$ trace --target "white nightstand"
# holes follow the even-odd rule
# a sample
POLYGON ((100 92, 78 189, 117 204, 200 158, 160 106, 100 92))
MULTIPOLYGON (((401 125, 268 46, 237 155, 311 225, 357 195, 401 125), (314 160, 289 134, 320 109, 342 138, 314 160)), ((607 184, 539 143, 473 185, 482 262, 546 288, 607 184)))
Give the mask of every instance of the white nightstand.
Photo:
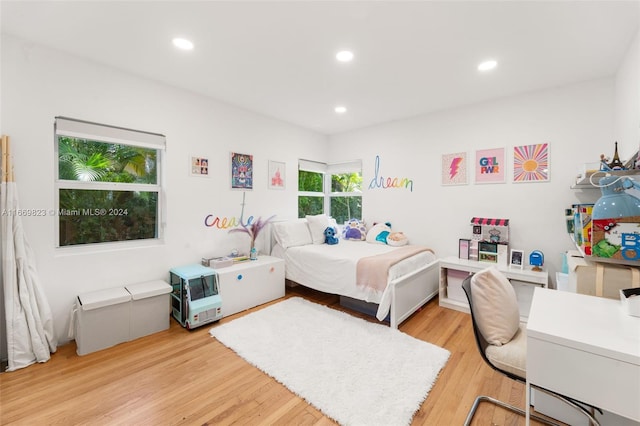
POLYGON ((248 260, 229 267, 217 269, 219 290, 222 301, 222 307, 223 317, 231 315, 276 299, 284 297, 285 289, 284 261, 279 258, 264 255, 253 261, 248 260))

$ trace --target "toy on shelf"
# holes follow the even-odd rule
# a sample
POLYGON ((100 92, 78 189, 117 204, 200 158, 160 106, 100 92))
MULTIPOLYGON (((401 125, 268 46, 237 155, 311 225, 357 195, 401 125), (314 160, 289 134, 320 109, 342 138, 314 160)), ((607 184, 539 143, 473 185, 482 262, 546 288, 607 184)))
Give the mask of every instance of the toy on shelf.
POLYGON ((474 217, 471 220, 473 231, 469 249, 469 260, 489 262, 507 266, 509 231, 509 219, 498 219, 474 217))
POLYGON ((530 253, 529 260, 529 262, 532 267, 533 272, 534 271, 542 271, 542 267, 544 262, 544 256, 542 252, 538 250, 535 250, 530 253))

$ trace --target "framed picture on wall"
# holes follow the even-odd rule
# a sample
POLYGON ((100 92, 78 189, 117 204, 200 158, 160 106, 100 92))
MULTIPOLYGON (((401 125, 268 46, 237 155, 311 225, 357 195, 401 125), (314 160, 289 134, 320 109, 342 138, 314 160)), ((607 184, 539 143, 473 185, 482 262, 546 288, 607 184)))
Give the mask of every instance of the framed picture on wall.
POLYGON ((505 158, 505 148, 495 148, 495 149, 476 150, 475 167, 475 184, 486 183, 505 183, 505 166, 504 162, 505 158))
POLYGON ((513 158, 513 181, 517 183, 522 182, 541 182, 549 180, 549 143, 519 146, 514 147, 513 158))
POLYGON ((442 170, 441 168, 442 185, 463 185, 468 183, 467 178, 467 155, 465 151, 460 153, 446 154, 442 154, 442 170))
POLYGON ((253 189, 253 156, 248 154, 232 153, 231 154, 231 188, 236 189, 249 190, 253 189))
POLYGON ((208 157, 197 155, 189 155, 189 168, 191 176, 204 177, 209 177, 209 161, 208 157))
POLYGON ((268 183, 268 189, 285 190, 286 174, 286 163, 282 162, 274 161, 270 160, 268 170, 269 170, 268 183))

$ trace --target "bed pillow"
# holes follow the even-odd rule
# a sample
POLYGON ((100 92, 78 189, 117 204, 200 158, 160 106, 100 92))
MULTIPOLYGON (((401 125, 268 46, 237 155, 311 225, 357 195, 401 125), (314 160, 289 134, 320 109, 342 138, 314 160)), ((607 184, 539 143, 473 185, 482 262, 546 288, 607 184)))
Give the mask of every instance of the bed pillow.
POLYGON ((319 215, 307 215, 306 218, 311 236, 313 244, 323 244, 325 241, 325 236, 324 232, 326 228, 331 226, 330 219, 326 214, 321 214, 319 215))
POLYGON ((496 267, 492 266, 476 273, 471 280, 471 290, 473 303, 474 315, 478 328, 487 342, 493 345, 500 346, 509 342, 519 329, 520 316, 515 291, 508 280, 496 267))
POLYGON ((365 241, 367 233, 365 223, 358 219, 351 219, 346 223, 342 232, 342 238, 346 240, 359 241, 365 241))
POLYGON ((285 249, 291 247, 312 244, 312 239, 307 222, 305 219, 292 220, 294 221, 278 222, 273 224, 274 236, 277 243, 285 249))
POLYGON ((391 229, 389 225, 385 223, 377 223, 372 226, 367 232, 366 237, 366 241, 370 243, 387 244, 387 237, 390 233, 391 229))

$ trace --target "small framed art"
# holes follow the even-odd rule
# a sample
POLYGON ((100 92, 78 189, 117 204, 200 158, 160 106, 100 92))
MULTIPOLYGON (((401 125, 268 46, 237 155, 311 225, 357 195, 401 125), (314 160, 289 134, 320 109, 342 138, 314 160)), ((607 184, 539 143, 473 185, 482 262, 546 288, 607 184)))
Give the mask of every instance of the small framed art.
POLYGON ((465 151, 460 153, 448 154, 442 155, 442 167, 441 171, 442 185, 462 185, 467 184, 467 159, 465 151))
POLYGON ((238 189, 249 190, 253 189, 253 155, 235 153, 231 152, 231 189, 238 189))
POLYGON ((510 252, 510 267, 514 268, 523 269, 524 267, 524 252, 525 251, 512 249, 510 252))
POLYGON ((459 239, 459 258, 462 259, 469 259, 471 240, 469 239, 459 239))
POLYGON ((209 162, 208 157, 205 157, 197 155, 190 155, 189 159, 190 169, 190 176, 206 177, 210 176, 209 175, 209 162))
POLYGON ((286 163, 282 162, 274 161, 269 160, 269 174, 268 189, 276 189, 283 190, 285 189, 286 175, 286 163))

